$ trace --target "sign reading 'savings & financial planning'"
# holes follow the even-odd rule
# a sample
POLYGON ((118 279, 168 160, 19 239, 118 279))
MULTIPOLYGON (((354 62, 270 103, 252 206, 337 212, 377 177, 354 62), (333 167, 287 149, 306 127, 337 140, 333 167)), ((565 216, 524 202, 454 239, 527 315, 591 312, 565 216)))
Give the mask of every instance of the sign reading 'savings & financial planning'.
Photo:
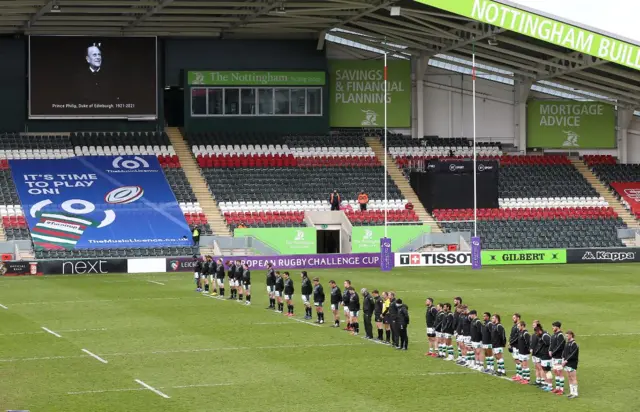
POLYGON ((614 148, 616 140, 616 127, 615 111, 613 106, 599 102, 581 102, 565 100, 533 100, 528 102, 527 111, 528 115, 527 132, 528 147, 555 148, 571 149, 575 150, 593 148, 614 148))
MULTIPOLYGON (((384 104, 385 100, 384 77, 384 64, 382 60, 331 60, 329 64, 330 104, 330 127, 384 127, 384 104)), ((387 127, 411 127, 411 63, 407 60, 388 60, 387 65, 387 127)))

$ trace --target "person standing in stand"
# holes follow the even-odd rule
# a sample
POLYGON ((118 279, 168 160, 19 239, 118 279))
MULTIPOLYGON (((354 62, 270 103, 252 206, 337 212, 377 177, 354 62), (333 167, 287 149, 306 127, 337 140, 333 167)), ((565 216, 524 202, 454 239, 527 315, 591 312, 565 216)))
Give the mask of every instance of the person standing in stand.
POLYGON ((331 207, 331 211, 340 211, 341 197, 338 192, 336 188, 331 194, 329 200, 330 205, 331 207))
POLYGON ((363 189, 358 196, 358 201, 360 208, 361 211, 366 211, 369 200, 368 194, 367 194, 363 189))

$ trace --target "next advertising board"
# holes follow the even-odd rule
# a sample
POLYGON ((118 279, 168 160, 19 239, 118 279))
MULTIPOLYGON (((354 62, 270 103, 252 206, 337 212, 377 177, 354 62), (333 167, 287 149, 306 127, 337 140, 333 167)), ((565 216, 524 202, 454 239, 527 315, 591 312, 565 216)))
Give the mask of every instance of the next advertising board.
MULTIPOLYGON (((286 255, 307 254, 313 254, 317 252, 317 244, 316 229, 308 227, 302 227, 298 228, 256 228, 234 229, 234 237, 242 237, 251 236, 262 242, 275 250, 280 254, 286 255)), ((379 248, 375 250, 379 252, 379 248)))
MULTIPOLYGON (((374 253, 380 251, 380 239, 384 237, 384 226, 354 226, 352 230, 352 253, 374 253)), ((410 242, 423 234, 430 233, 431 227, 427 225, 391 225, 387 227, 387 235, 392 241, 392 251, 395 252, 404 247, 410 242)))
MULTIPOLYGON (((384 127, 384 64, 382 60, 329 60, 330 109, 330 127, 384 127)), ((387 67, 387 127, 407 128, 411 127, 411 63, 407 60, 388 60, 387 67)))
POLYGON ((521 265, 544 264, 560 264, 567 263, 567 251, 564 249, 541 249, 537 250, 490 250, 482 251, 482 265, 521 265))
POLYGON ((605 103, 595 102, 582 102, 563 100, 530 100, 527 107, 527 147, 577 149, 615 148, 616 142, 616 119, 614 107, 605 103))
POLYGON ((640 71, 640 47, 608 36, 603 35, 562 22, 495 1, 489 0, 414 0, 420 3, 451 12, 478 21, 496 26, 565 48, 576 51, 625 66, 640 71))

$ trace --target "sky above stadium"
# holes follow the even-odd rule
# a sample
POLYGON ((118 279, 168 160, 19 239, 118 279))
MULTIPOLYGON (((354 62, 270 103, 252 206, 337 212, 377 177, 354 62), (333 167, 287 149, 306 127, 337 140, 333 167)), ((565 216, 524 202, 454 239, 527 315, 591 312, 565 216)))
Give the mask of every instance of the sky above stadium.
POLYGON ((627 38, 640 44, 640 30, 637 21, 640 11, 640 1, 634 0, 607 0, 604 8, 602 0, 511 0, 511 3, 518 4, 585 25, 627 38))

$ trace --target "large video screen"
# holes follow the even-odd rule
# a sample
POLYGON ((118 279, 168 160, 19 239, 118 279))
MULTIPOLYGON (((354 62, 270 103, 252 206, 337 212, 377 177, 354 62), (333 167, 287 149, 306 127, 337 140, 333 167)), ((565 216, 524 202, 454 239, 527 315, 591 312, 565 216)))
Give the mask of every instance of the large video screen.
POLYGON ((157 117, 157 46, 155 37, 92 37, 70 36, 31 36, 29 42, 30 118, 96 118, 157 117))

